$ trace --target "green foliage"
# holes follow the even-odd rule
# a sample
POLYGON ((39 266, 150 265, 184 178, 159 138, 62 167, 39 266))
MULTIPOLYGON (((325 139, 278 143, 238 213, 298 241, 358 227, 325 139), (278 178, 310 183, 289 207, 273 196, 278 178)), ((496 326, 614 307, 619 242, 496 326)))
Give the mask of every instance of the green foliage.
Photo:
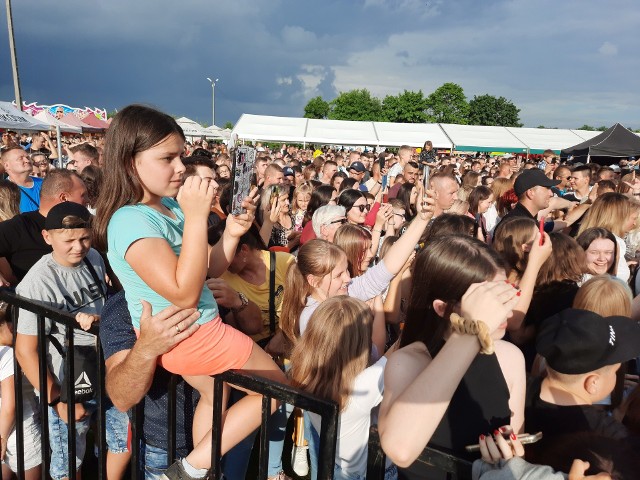
POLYGON ((586 124, 578 128, 578 130, 593 131, 597 130, 596 129, 596 128, 586 124))
POLYGON ((330 111, 330 107, 329 103, 323 100, 321 96, 318 96, 311 99, 307 104, 304 109, 304 118, 321 119, 326 119, 328 116, 330 111))
POLYGON ((226 129, 231 129, 231 131, 234 127, 234 124, 232 122, 228 121, 224 124, 223 128, 226 129))
POLYGON ((540 126, 535 127, 539 129, 543 129, 548 128, 543 125, 538 125, 540 126))
POLYGON ((609 128, 605 126, 601 126, 596 129, 598 131, 605 131, 609 128))
POLYGON ((434 122, 442 123, 463 124, 468 124, 469 105, 464 94, 462 87, 454 83, 445 83, 428 96, 426 100, 428 113, 434 122))
POLYGON ((109 111, 107 113, 107 119, 115 117, 115 116, 118 112, 118 110, 116 108, 115 110, 109 111))
POLYGON ((473 125, 498 126, 509 127, 521 127, 522 125, 519 121, 519 114, 520 110, 510 101, 503 97, 497 97, 486 94, 479 96, 475 96, 469 103, 469 107, 468 124, 473 125))
POLYGON ((382 102, 382 121, 398 123, 425 123, 431 121, 426 111, 427 103, 421 90, 417 92, 404 90, 404 92, 395 96, 387 95, 382 102))
POLYGON ((382 105, 379 99, 372 96, 370 92, 366 89, 357 89, 346 92, 341 92, 335 99, 330 102, 331 109, 327 118, 337 120, 374 121, 380 120, 382 111, 382 105))

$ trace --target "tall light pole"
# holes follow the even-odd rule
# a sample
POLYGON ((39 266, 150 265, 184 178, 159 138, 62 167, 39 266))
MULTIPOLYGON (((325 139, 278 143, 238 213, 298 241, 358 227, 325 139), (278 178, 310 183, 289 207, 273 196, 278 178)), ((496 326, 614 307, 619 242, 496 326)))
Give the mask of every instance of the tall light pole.
POLYGON ((19 80, 17 57, 14 38, 13 25, 11 6, 11 0, 6 0, 6 10, 8 26, 9 38, 10 53, 12 64, 13 77, 16 105, 18 109, 22 111, 22 103, 19 80))
POLYGON ((206 79, 211 83, 212 89, 212 126, 215 125, 215 87, 219 79, 217 78, 214 80, 208 77, 206 79))

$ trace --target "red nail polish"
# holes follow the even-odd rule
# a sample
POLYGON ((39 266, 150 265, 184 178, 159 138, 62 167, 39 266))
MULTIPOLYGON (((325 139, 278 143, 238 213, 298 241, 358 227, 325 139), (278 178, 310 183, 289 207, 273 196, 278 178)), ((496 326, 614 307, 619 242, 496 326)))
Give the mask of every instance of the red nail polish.
POLYGON ((498 430, 494 430, 494 433, 493 431, 494 436, 499 436, 500 434, 498 430))
POLYGON ((508 281, 510 280, 505 280, 505 283, 510 284, 512 283, 508 281))
POLYGON ((517 438, 516 434, 515 433, 511 433, 510 437, 512 440, 516 440, 517 438))
POLYGON ((499 430, 502 434, 503 433, 506 431, 506 428, 504 427, 500 427, 499 430))
POLYGON ((484 440, 485 439, 485 435, 481 434, 480 436, 480 440, 484 440))
POLYGON ((516 296, 521 296, 521 291, 518 291, 516 294, 516 296))

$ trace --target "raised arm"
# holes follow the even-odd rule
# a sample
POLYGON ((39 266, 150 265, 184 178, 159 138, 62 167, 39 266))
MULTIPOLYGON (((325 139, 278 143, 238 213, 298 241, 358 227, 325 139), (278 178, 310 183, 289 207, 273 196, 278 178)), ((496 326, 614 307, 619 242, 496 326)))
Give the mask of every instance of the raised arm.
POLYGON ((178 195, 178 201, 185 215, 184 229, 180 256, 176 256, 169 244, 164 238, 142 238, 131 244, 125 254, 125 259, 136 273, 150 288, 173 304, 183 308, 195 307, 198 303, 207 272, 207 220, 213 195, 213 188, 210 183, 202 180, 196 176, 187 178, 178 195), (150 261, 149 252, 153 252, 153 261, 150 261))
MULTIPOLYGON (((428 443, 441 420, 460 381, 480 349, 477 337, 453 333, 435 358, 431 359, 424 345, 420 343, 411 344, 390 355, 385 372, 385 391, 379 418, 379 429, 382 448, 396 465, 406 467, 413 463, 428 443)), ((461 303, 461 314, 465 318, 484 321, 492 333, 504 322, 517 302, 516 290, 504 282, 472 284, 463 297, 461 303)))

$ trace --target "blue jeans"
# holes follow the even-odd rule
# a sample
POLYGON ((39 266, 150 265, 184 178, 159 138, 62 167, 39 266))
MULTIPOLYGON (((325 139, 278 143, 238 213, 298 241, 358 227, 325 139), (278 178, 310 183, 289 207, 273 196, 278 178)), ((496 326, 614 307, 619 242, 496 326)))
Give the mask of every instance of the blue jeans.
POLYGON ((146 444, 142 444, 142 448, 143 452, 142 459, 144 463, 144 468, 145 480, 159 480, 164 471, 169 467, 167 451, 161 448, 146 444))
MULTIPOLYGON (((54 409, 49 407, 48 421, 49 425, 49 436, 51 451, 50 476, 55 480, 60 480, 69 476, 68 467, 69 456, 68 449, 68 424, 62 421, 54 409)), ((109 451, 116 453, 122 453, 127 451, 128 419, 127 414, 119 411, 112 406, 106 410, 106 438, 109 451)), ((96 402, 94 400, 83 403, 87 414, 83 420, 75 422, 76 458, 76 468, 80 469, 86 450, 86 435, 89 429, 91 417, 95 412, 97 407, 96 402)))

